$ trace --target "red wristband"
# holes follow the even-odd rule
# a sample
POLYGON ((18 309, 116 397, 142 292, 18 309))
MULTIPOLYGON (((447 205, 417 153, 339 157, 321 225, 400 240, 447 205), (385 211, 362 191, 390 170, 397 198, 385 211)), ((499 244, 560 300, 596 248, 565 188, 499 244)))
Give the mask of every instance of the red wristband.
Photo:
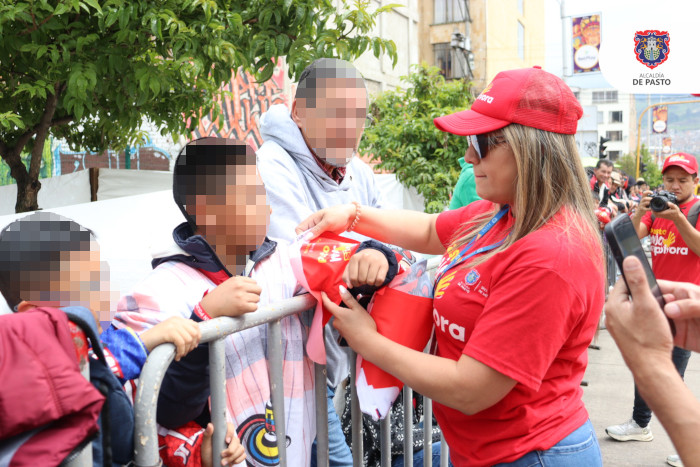
POLYGON ((194 310, 193 310, 195 315, 199 317, 201 320, 206 321, 212 319, 212 317, 202 308, 201 303, 196 304, 194 310))

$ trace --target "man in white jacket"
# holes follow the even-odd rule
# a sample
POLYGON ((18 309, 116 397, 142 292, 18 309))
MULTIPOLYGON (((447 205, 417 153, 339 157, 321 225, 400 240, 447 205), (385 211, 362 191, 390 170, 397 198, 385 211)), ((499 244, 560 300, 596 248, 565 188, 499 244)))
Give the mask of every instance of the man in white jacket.
MULTIPOLYGON (((366 206, 381 207, 380 192, 374 180, 372 169, 355 155, 363 132, 368 106, 368 96, 363 77, 350 63, 335 59, 318 59, 306 68, 300 78, 290 113, 285 105, 274 105, 261 118, 261 134, 265 142, 257 152, 259 172, 263 180, 272 212, 268 233, 269 237, 288 241, 293 240, 298 223, 316 211, 331 206, 356 202, 366 206)), ((326 343, 328 382, 329 450, 331 467, 352 465, 351 452, 345 441, 332 401, 335 389, 349 373, 349 354, 347 348, 341 348, 337 342, 337 333, 330 324, 326 330, 326 343)), ((311 463, 315 466, 315 455, 311 463)))

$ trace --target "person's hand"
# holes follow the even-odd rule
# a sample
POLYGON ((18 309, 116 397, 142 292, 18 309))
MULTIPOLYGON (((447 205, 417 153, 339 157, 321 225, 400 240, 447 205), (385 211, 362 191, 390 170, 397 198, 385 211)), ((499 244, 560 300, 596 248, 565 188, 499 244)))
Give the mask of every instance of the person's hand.
POLYGON ((159 345, 163 343, 169 342, 174 344, 176 349, 175 361, 179 361, 184 356, 196 348, 201 338, 201 333, 198 324, 192 320, 183 318, 179 316, 174 316, 156 325, 140 334, 140 338, 149 352, 159 345))
POLYGON ((346 231, 356 216, 356 206, 353 204, 335 206, 318 211, 305 219, 296 227, 295 231, 297 235, 311 229, 311 235, 309 240, 316 238, 322 233, 327 231, 338 234, 346 231))
POLYGON ((671 362, 671 354, 674 343, 669 324, 650 288, 640 261, 635 257, 626 257, 623 263, 624 274, 630 291, 622 278, 618 280, 609 296, 605 306, 606 326, 619 347, 625 361, 633 372, 645 368, 650 368, 660 362, 671 362), (628 295, 634 297, 632 302, 628 295))
POLYGON ((612 214, 611 214, 613 218, 618 214, 618 210, 617 206, 613 203, 609 203, 609 206, 611 210, 612 214))
POLYGON ((675 203, 668 202, 668 209, 664 210, 665 211, 654 212, 654 217, 659 218, 670 220, 675 223, 681 218, 685 217, 680 209, 678 205, 674 204, 675 203))
POLYGON ((641 213, 643 215, 648 211, 650 210, 651 195, 654 193, 650 191, 646 191, 641 194, 641 196, 642 196, 639 203, 637 207, 638 209, 641 213))
POLYGON ((321 294, 324 308, 330 312, 335 317, 333 325, 345 339, 350 347, 361 354, 362 344, 367 342, 370 335, 377 332, 376 324, 369 314, 352 296, 343 286, 340 286, 340 294, 343 301, 348 307, 347 309, 333 303, 323 291, 321 294))
POLYGON ((380 251, 371 248, 367 248, 353 255, 347 265, 342 277, 343 282, 350 288, 352 288, 363 285, 381 286, 384 282, 389 268, 389 264, 385 255, 380 251))
MULTIPOLYGON (((226 466, 238 464, 244 461, 246 457, 244 449, 236 435, 234 426, 230 423, 227 424, 227 431, 224 442, 228 443, 228 447, 221 452, 221 465, 226 466)), ((212 444, 212 439, 214 428, 213 424, 209 423, 206 428, 203 437, 201 448, 202 467, 213 467, 212 444)))
POLYGON ((698 352, 700 352, 700 287, 694 284, 688 283, 683 283, 659 280, 659 287, 664 294, 664 298, 667 303, 664 309, 666 315, 674 321, 676 328, 675 344, 680 347, 698 352))
POLYGON ((261 288, 254 279, 242 276, 233 276, 222 283, 209 293, 201 300, 200 304, 206 313, 213 318, 224 316, 235 317, 247 313, 256 311, 260 300, 261 288))

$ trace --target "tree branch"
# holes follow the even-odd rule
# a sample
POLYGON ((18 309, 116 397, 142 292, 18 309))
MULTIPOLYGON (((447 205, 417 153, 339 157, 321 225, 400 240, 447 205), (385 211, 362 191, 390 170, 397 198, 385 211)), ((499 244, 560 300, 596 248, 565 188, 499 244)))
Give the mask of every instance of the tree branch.
POLYGON ((40 121, 36 127, 36 132, 35 143, 33 146, 30 161, 29 176, 30 180, 37 180, 39 173, 44 145, 58 104, 59 97, 64 86, 60 83, 54 85, 55 93, 49 96, 47 100, 45 109, 40 121))
POLYGON ((31 33, 37 30, 47 22, 54 16, 54 13, 50 13, 52 14, 50 15, 43 20, 38 24, 34 21, 34 17, 32 13, 32 18, 34 22, 34 27, 31 28, 18 34, 18 36, 23 36, 31 33))

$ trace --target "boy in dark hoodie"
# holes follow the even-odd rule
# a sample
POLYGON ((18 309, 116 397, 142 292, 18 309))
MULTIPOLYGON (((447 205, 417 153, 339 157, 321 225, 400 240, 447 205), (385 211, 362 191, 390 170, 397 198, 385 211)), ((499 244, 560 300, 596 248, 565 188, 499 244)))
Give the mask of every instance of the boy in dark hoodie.
MULTIPOLYGON (((306 292, 294 277, 286 244, 278 244, 265 238, 270 212, 262 182, 257 175, 254 152, 245 143, 219 138, 204 138, 189 143, 178 157, 174 171, 173 193, 175 201, 188 221, 175 228, 173 254, 153 261, 154 270, 132 293, 121 300, 115 320, 118 326, 128 325, 139 330, 145 330, 170 316, 181 316, 200 321, 221 316, 236 316, 257 310, 258 306, 270 304, 306 292)), ((237 429, 249 462, 273 465, 277 462, 276 448, 266 449, 254 442, 254 438, 267 428, 264 423, 270 400, 270 387, 266 346, 268 326, 263 325, 229 335, 226 341, 228 413, 237 429)), ((314 373, 312 364, 305 352, 310 312, 285 317, 281 322, 285 392, 285 411, 288 441, 288 457, 290 465, 309 466, 311 445, 315 435, 314 373)), ((196 418, 205 410, 209 393, 208 362, 208 345, 200 345, 196 350, 170 367, 163 382, 158 408, 157 422, 166 427, 174 427, 196 418)), ((394 263, 383 283, 395 276, 397 266, 393 253, 387 249, 365 248, 350 259, 359 270, 376 271, 381 263, 394 263)), ((370 274, 366 282, 372 284, 381 279, 370 274)))

